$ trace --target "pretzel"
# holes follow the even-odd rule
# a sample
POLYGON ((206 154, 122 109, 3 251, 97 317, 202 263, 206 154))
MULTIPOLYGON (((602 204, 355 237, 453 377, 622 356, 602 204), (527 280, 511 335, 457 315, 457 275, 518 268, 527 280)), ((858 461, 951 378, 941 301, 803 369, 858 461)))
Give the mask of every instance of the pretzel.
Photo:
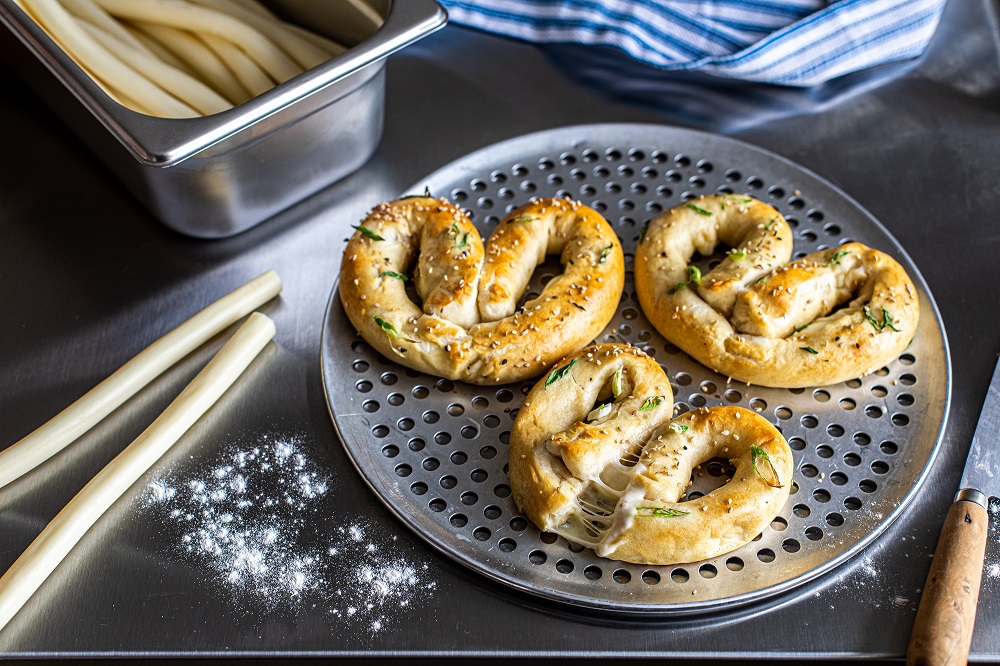
POLYGON ((661 564, 692 562, 724 554, 752 540, 771 522, 789 496, 793 467, 791 450, 777 429, 752 411, 732 406, 702 408, 671 419, 673 401, 668 378, 656 362, 634 347, 605 344, 589 347, 563 361, 531 390, 516 418, 511 432, 509 473, 513 497, 520 510, 542 530, 562 535, 569 541, 594 549, 598 555, 636 563, 661 564), (714 457, 730 458, 736 470, 730 482, 699 498, 681 502, 694 468, 714 457), (611 405, 590 410, 597 402, 611 405))
POLYGON ((618 238, 607 221, 591 208, 563 199, 542 199, 513 210, 496 228, 484 246, 476 229, 460 210, 445 200, 416 196, 381 204, 370 213, 347 243, 341 267, 339 293, 346 313, 359 332, 375 349, 411 368, 450 379, 479 384, 511 382, 535 376, 567 354, 579 349, 602 331, 616 311, 624 283, 624 258, 618 238), (540 295, 518 307, 518 301, 527 288, 534 269, 553 253, 560 253, 564 272, 546 284, 540 295), (412 284, 423 305, 419 308, 406 292, 413 266, 412 284))
POLYGON ((777 387, 796 388, 832 384, 869 374, 897 357, 907 347, 916 331, 920 311, 916 291, 904 269, 889 255, 855 242, 816 252, 791 263, 792 231, 777 210, 753 198, 740 195, 708 195, 673 208, 651 221, 640 238, 635 257, 635 280, 638 299, 647 318, 665 338, 714 371, 745 382, 777 387), (703 275, 690 263, 695 252, 710 256, 720 242, 734 248, 720 265, 703 275))

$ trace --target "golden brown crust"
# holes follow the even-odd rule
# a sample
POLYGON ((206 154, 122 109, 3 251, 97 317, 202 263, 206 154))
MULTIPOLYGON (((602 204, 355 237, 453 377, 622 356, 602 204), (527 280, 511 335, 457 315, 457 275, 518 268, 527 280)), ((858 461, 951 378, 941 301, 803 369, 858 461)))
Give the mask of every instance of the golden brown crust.
POLYGON ((382 353, 412 368, 444 377, 481 384, 511 382, 537 375, 557 360, 586 344, 602 331, 616 311, 624 283, 624 257, 614 229, 598 213, 575 202, 558 199, 537 200, 514 211, 501 222, 484 247, 478 232, 461 211, 446 201, 423 197, 411 197, 377 206, 360 225, 371 232, 357 231, 348 243, 341 267, 339 292, 345 311, 362 336, 382 353), (517 308, 517 301, 526 289, 534 268, 550 253, 560 253, 565 272, 551 281, 538 297, 517 308), (416 257, 414 282, 424 307, 419 309, 407 296, 403 276, 416 257))
POLYGON ((742 195, 706 196, 670 210, 651 222, 637 249, 635 261, 636 292, 645 314, 664 337, 716 372, 753 384, 793 388, 832 384, 868 374, 891 361, 906 348, 916 331, 920 307, 915 288, 902 267, 888 255, 855 242, 816 252, 788 265, 792 249, 790 229, 774 208, 742 195), (720 241, 738 248, 726 261, 700 278, 700 285, 691 281, 686 269, 695 250, 708 256, 720 241), (753 229, 764 230, 764 239, 748 243, 740 233, 753 229))
POLYGON ((595 549, 598 554, 633 562, 660 564, 696 561, 725 553, 750 541, 768 525, 788 497, 793 471, 792 452, 780 433, 762 417, 739 407, 701 408, 672 420, 672 400, 668 378, 656 362, 635 348, 616 345, 595 345, 563 361, 531 390, 512 428, 509 470, 512 492, 519 509, 543 530, 559 533, 569 540, 595 549), (705 496, 680 503, 694 467, 714 457, 731 458, 737 470, 731 482, 705 496), (621 370, 621 394, 591 422, 585 421, 592 405, 612 397, 613 377, 621 370))

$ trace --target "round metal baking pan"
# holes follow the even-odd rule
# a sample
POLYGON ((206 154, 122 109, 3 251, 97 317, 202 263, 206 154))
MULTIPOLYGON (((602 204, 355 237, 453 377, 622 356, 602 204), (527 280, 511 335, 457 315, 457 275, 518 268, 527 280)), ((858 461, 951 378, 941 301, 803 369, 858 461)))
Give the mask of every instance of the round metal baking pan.
MULTIPOLYGON (((348 454, 373 491, 410 528, 446 555, 497 581, 550 600, 621 614, 658 615, 718 611, 776 595, 821 575, 855 555, 889 526, 919 489, 936 455, 950 400, 950 358, 939 314, 922 276, 894 238, 872 216, 837 188, 800 166, 764 150, 725 137, 657 125, 611 124, 560 128, 506 141, 465 156, 415 184, 411 192, 429 191, 461 204, 486 238, 506 212, 532 197, 569 196, 597 209, 615 226, 626 255, 626 284, 618 312, 598 341, 631 343, 655 357, 670 376, 678 412, 707 405, 732 404, 755 410, 779 427, 793 448, 796 467, 792 494, 777 518, 756 540, 724 556, 691 564, 649 567, 605 559, 533 526, 519 513, 511 497, 506 470, 510 427, 531 382, 482 388, 413 372, 374 352, 349 324, 334 288, 323 329, 321 361, 329 410, 348 454), (635 297, 631 268, 635 245, 644 221, 689 198, 712 192, 748 193, 775 206, 788 218, 795 235, 795 257, 853 239, 890 253, 905 267, 917 287, 922 310, 919 328, 911 345, 896 361, 866 377, 816 389, 792 390, 748 386, 712 372, 664 340, 646 320, 635 297)), ((722 482, 721 471, 707 466, 688 492, 707 492, 722 482)), ((550 261, 536 270, 531 289, 537 291, 560 268, 550 261)), ((701 258, 704 268, 722 256, 701 258)))

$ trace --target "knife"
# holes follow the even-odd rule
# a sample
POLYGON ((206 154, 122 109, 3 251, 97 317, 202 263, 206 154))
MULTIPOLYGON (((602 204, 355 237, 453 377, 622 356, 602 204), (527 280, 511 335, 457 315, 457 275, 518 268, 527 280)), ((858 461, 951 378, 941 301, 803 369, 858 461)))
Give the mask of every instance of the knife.
POLYGON ((1000 372, 999 362, 993 375, 972 442, 958 493, 945 519, 917 613, 907 655, 909 666, 966 664, 971 643, 982 575, 989 520, 989 498, 1000 496, 1000 372))

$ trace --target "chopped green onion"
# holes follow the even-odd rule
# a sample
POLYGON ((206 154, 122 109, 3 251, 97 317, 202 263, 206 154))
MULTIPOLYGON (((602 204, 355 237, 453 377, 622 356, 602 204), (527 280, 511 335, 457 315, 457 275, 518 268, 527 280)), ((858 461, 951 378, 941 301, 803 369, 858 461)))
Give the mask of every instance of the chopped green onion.
POLYGON ((889 312, 883 306, 882 310, 883 318, 882 322, 878 322, 872 315, 869 310, 868 306, 864 306, 863 311, 866 318, 877 331, 880 332, 887 326, 896 332, 900 331, 889 312))
MULTIPOLYGON (((762 449, 756 446, 751 446, 751 452, 754 471, 771 487, 778 488, 782 487, 780 480, 774 467, 770 460, 769 455, 762 449), (764 476, 758 467, 758 457, 766 464, 766 469, 771 479, 764 476)), ((760 467, 764 467, 763 463, 760 467)))
POLYGON ((587 417, 587 422, 591 422, 608 415, 611 411, 614 403, 612 402, 600 406, 590 411, 587 417))
POLYGON ((798 348, 811 354, 818 355, 819 353, 818 351, 808 346, 798 348))
POLYGON ((586 309, 582 306, 576 303, 571 301, 571 304, 577 308, 583 311, 586 311, 586 309))
POLYGON ((397 272, 391 271, 384 271, 380 273, 380 277, 390 277, 399 279, 405 282, 409 278, 405 275, 397 272))
POLYGON ((806 329, 810 324, 806 324, 801 326, 797 328, 796 328, 794 332, 797 333, 802 331, 806 329))
POLYGON ((529 215, 522 215, 517 218, 511 220, 513 223, 522 224, 527 224, 533 221, 533 216, 529 215))
POLYGON ((675 423, 670 423, 667 427, 674 432, 679 434, 685 432, 690 428, 688 426, 675 423))
POLYGON ((770 275, 765 275, 757 280, 755 284, 762 284, 766 282, 769 279, 770 275))
POLYGON ((384 238, 372 230, 362 225, 352 225, 352 228, 355 228, 365 236, 375 241, 384 241, 384 238))
POLYGON ((599 259, 598 264, 604 264, 608 254, 613 247, 610 243, 608 246, 602 249, 599 259))
POLYGON ((454 248, 460 248, 464 247, 468 245, 468 241, 469 233, 465 232, 459 239, 453 247, 454 248))
POLYGON ((706 216, 710 216, 713 214, 708 211, 692 203, 686 203, 686 207, 691 209, 701 215, 706 216))
POLYGON ((652 409, 661 405, 664 400, 664 396, 656 396, 652 397, 648 397, 640 407, 640 411, 652 409))
POLYGON ((643 507, 636 507, 637 516, 650 517, 656 517, 669 518, 690 515, 690 512, 675 509, 645 506, 643 507))
POLYGON ((578 359, 574 358, 570 363, 563 367, 555 370, 549 374, 544 386, 547 387, 556 381, 565 377, 573 366, 577 363, 578 359))
POLYGON ((835 253, 830 259, 827 265, 831 266, 835 264, 841 264, 840 259, 847 255, 851 252, 846 250, 842 250, 835 253))
POLYGON ((883 316, 883 324, 888 327, 897 332, 900 330, 896 325, 892 317, 887 310, 883 306, 882 310, 883 316))
POLYGON ((728 256, 729 259, 735 261, 743 258, 746 256, 746 252, 741 250, 735 250, 730 252, 728 256))
POLYGON ((674 294, 690 284, 700 285, 702 281, 702 275, 700 270, 697 266, 689 265, 687 269, 688 280, 679 283, 672 288, 669 293, 674 294))
POLYGON ((612 391, 615 398, 619 397, 623 392, 624 389, 623 384, 623 373, 624 367, 622 366, 617 369, 612 378, 612 391))
POLYGON ((399 337, 399 333, 395 326, 391 323, 377 316, 373 316, 375 323, 379 325, 386 333, 392 336, 399 337))
POLYGON ((774 217, 763 227, 765 231, 769 230, 769 228, 773 225, 777 218, 775 217, 774 217))

